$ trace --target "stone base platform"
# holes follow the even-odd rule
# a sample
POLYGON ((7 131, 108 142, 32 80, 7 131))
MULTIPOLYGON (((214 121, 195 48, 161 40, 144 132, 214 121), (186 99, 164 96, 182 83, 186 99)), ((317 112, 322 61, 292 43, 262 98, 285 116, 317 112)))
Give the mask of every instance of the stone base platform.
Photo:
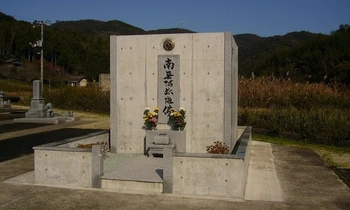
POLYGON ((20 118, 14 119, 14 123, 34 123, 51 124, 59 124, 64 123, 66 122, 66 118, 62 117, 51 117, 49 118, 20 118))
POLYGON ((51 124, 61 124, 61 123, 77 121, 81 120, 81 117, 79 116, 70 117, 66 117, 58 116, 60 117, 56 117, 38 118, 18 118, 14 119, 13 123, 34 123, 51 124))
POLYGON ((77 121, 81 120, 81 117, 79 116, 75 116, 73 117, 64 117, 66 121, 64 122, 68 122, 77 121))

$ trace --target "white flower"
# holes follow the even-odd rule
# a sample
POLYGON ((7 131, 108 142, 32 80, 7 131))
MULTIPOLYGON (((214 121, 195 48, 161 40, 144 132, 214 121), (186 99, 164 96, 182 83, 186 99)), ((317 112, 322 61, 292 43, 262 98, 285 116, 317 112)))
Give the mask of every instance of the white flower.
POLYGON ((147 107, 146 109, 145 107, 145 110, 149 110, 151 109, 147 107))
POLYGON ((185 108, 184 107, 180 107, 180 111, 181 110, 185 111, 185 108))

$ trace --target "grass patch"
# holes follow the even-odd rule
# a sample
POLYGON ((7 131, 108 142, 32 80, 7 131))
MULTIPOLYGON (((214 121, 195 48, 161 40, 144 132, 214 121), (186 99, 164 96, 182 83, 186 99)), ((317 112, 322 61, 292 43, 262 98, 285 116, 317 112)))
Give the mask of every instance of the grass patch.
POLYGON ((249 125, 256 129, 261 129, 266 130, 266 133, 270 135, 281 136, 287 135, 289 137, 294 136, 293 138, 302 142, 306 141, 310 143, 314 143, 338 146, 348 146, 350 142, 350 130, 348 129, 350 126, 350 110, 333 109, 329 108, 308 110, 300 110, 293 108, 275 109, 259 108, 261 109, 249 108, 239 109, 239 120, 238 118, 239 125, 249 125))
POLYGON ((321 144, 315 144, 304 141, 299 141, 291 139, 280 137, 274 137, 258 134, 253 134, 253 140, 260 141, 287 146, 292 146, 300 148, 309 149, 310 149, 316 152, 325 162, 328 166, 337 167, 350 167, 349 156, 350 158, 350 148, 348 147, 340 147, 332 146, 321 144))
POLYGON ((288 146, 294 146, 304 148, 309 148, 315 150, 319 149, 320 150, 326 150, 331 152, 342 153, 350 154, 350 148, 348 147, 340 147, 332 146, 321 144, 315 144, 304 141, 300 141, 282 137, 274 137, 258 134, 253 134, 253 139, 257 141, 262 141, 281 145, 288 146))

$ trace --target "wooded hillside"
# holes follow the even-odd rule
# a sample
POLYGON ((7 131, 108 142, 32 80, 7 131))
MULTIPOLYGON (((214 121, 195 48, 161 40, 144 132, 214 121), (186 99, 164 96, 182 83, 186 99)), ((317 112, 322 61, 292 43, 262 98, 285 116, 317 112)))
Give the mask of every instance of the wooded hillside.
MULTIPOLYGON (((282 36, 263 37, 253 34, 239 34, 233 36, 239 48, 239 74, 244 77, 259 76, 273 76, 291 79, 297 81, 320 82, 338 82, 349 84, 350 80, 350 29, 348 25, 340 25, 339 28, 327 35, 323 34, 316 34, 304 31, 298 32, 292 32, 282 36)), ((171 33, 196 33, 191 30, 176 28, 146 31, 138 27, 116 20, 107 21, 89 20, 80 20, 78 21, 60 21, 44 27, 44 54, 45 64, 53 77, 57 74, 66 74, 83 75, 90 80, 97 79, 99 73, 109 73, 109 35, 116 35, 154 34, 171 33)), ((33 28, 33 24, 25 21, 18 21, 14 18, 0 12, 0 63, 16 57, 24 64, 18 67, 9 67, 4 64, 0 66, 1 77, 15 77, 17 71, 30 71, 34 74, 40 70, 40 47, 32 47, 29 43, 34 43, 40 39, 40 26, 33 28)))

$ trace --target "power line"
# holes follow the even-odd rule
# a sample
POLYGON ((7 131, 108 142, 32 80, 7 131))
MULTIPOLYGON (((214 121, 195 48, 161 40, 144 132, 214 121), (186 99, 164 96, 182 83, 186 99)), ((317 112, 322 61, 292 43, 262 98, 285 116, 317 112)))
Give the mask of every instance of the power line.
POLYGON ((188 21, 180 20, 178 21, 180 25, 181 30, 182 28, 183 30, 183 24, 188 21))

